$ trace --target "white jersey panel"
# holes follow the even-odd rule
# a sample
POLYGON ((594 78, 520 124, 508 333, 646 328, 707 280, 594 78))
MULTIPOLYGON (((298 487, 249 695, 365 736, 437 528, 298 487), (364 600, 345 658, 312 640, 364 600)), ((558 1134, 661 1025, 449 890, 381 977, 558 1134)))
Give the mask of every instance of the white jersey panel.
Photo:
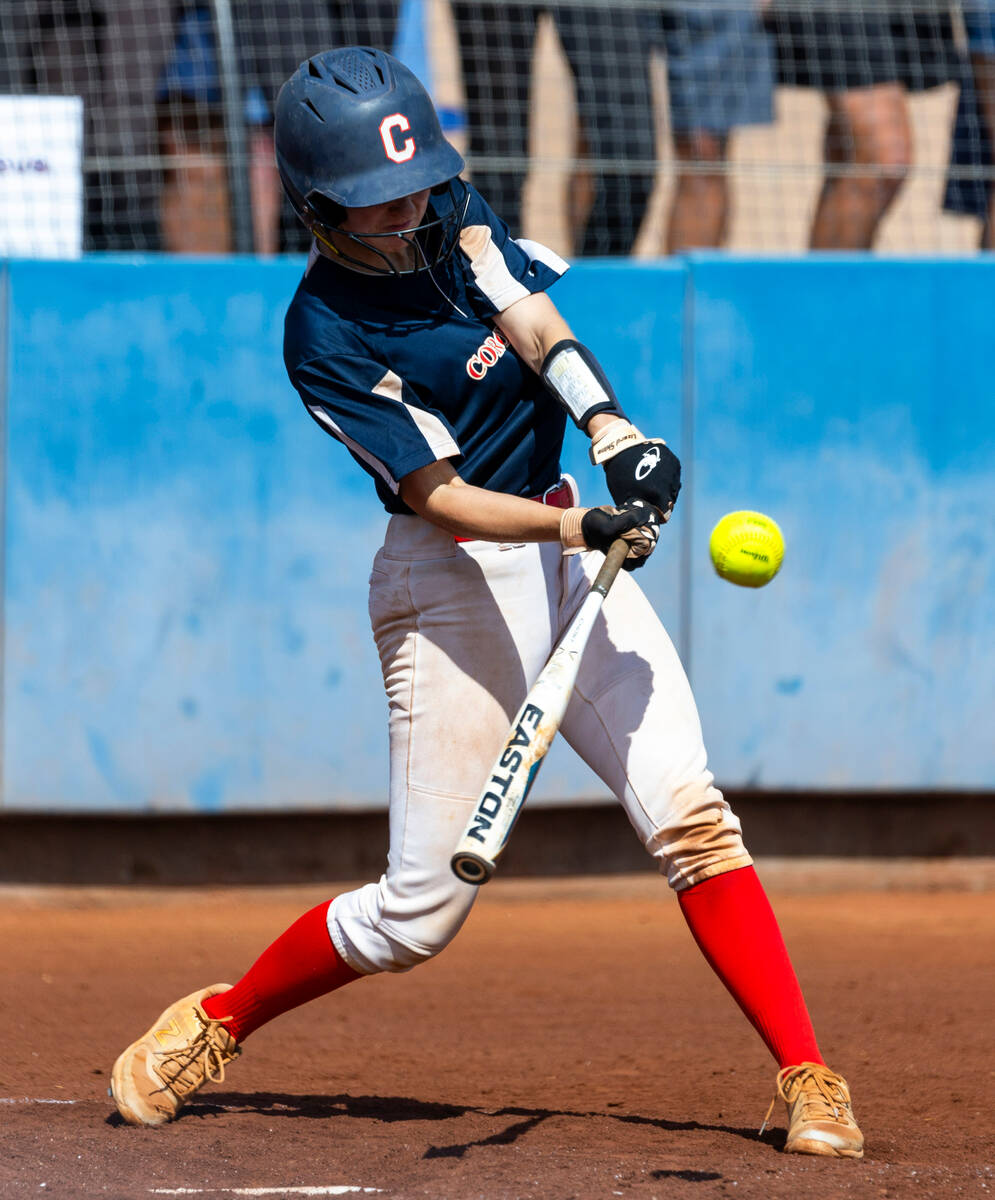
POLYGON ((494 243, 490 230, 486 225, 465 226, 460 235, 460 245, 467 258, 477 286, 481 292, 494 307, 496 312, 501 312, 532 293, 512 272, 504 256, 494 243))
POLYGON ((308 404, 308 410, 313 418, 334 437, 341 442, 354 454, 356 458, 366 465, 387 484, 393 494, 397 494, 399 490, 399 483, 391 474, 383 462, 378 459, 356 441, 348 436, 322 406, 308 404))
POLYGON ((378 384, 372 389, 374 393, 397 402, 403 406, 437 459, 441 459, 459 456, 461 452, 459 447, 442 421, 431 412, 406 403, 403 398, 403 384, 400 378, 395 372, 388 370, 378 384))

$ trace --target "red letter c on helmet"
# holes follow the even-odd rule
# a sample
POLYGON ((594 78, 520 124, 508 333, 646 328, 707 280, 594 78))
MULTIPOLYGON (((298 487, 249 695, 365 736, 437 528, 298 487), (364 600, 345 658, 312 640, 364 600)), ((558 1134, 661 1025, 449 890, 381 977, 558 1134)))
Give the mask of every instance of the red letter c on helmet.
POLYGON ((411 159, 415 153, 416 145, 412 137, 405 138, 399 146, 394 135, 395 129, 406 133, 410 128, 410 121, 401 113, 396 113, 383 119, 380 124, 379 129, 386 154, 393 162, 402 163, 411 159))

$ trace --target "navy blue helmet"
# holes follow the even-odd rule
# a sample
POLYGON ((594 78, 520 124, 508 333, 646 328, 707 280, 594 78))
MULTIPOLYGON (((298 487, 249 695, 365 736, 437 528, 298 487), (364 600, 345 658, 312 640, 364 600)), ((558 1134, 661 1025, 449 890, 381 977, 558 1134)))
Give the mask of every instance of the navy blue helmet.
POLYGON ((285 189, 298 216, 319 238, 344 220, 344 209, 381 204, 427 189, 433 189, 433 201, 422 226, 417 270, 433 264, 452 251, 466 204, 458 201, 451 183, 465 167, 462 157, 445 139, 429 94, 411 70, 393 56, 371 47, 348 47, 323 52, 302 63, 281 89, 277 100, 274 131, 277 166, 285 189))

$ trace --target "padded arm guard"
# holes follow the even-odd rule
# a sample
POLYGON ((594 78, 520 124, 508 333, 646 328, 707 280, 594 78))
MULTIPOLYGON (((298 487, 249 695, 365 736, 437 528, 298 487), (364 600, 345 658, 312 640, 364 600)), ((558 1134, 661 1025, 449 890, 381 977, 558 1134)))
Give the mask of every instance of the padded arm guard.
POLYGON ((578 427, 585 431, 590 418, 599 413, 606 412, 620 417, 624 416, 610 384, 595 357, 586 347, 574 340, 565 339, 556 343, 547 354, 540 369, 540 376, 547 389, 567 411, 578 427))

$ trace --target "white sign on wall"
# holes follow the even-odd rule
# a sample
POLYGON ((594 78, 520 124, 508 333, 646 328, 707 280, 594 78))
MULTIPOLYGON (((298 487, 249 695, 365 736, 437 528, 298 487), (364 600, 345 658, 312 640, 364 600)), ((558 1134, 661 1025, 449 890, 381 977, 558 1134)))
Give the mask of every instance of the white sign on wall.
POLYGON ((83 104, 81 97, 49 96, 0 96, 0 257, 59 258, 78 258, 82 250, 83 187, 82 182, 83 104))

